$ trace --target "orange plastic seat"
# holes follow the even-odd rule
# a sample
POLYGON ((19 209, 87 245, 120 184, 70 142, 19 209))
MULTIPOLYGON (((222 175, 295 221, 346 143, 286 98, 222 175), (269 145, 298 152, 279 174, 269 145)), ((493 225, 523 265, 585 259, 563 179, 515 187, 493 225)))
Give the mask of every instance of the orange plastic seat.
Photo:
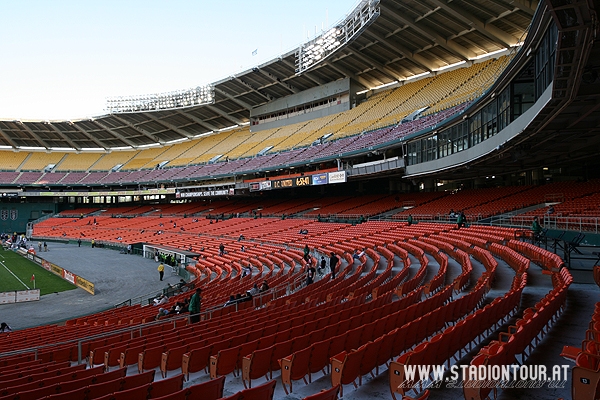
POLYGON ((166 377, 168 372, 177 369, 181 368, 181 364, 182 356, 189 351, 190 347, 189 345, 185 345, 172 348, 170 348, 164 352, 161 356, 161 361, 160 368, 162 377, 166 377))
POLYGON ((220 350, 216 356, 210 356, 210 375, 212 380, 222 375, 226 375, 232 372, 235 374, 236 369, 238 364, 238 360, 241 348, 241 346, 236 346, 228 349, 220 350))
POLYGON ((264 349, 254 351, 250 356, 245 356, 242 361, 242 377, 245 388, 246 386, 246 382, 248 382, 248 388, 252 388, 251 383, 252 379, 256 379, 263 376, 266 377, 270 369, 272 353, 273 353, 274 345, 264 349))
MULTIPOLYGON (((355 380, 360 376, 360 364, 364 355, 365 347, 363 346, 354 351, 340 353, 331 358, 331 378, 332 386, 341 385, 352 383, 357 387, 355 380)), ((343 385, 340 388, 340 395, 343 396, 343 385)))
POLYGON ((308 347, 279 360, 281 367, 281 377, 283 386, 287 395, 292 392, 292 382, 295 380, 303 379, 306 385, 308 383, 305 377, 309 372, 309 368, 310 356, 312 352, 312 347, 308 347), (290 387, 289 393, 286 384, 290 387))

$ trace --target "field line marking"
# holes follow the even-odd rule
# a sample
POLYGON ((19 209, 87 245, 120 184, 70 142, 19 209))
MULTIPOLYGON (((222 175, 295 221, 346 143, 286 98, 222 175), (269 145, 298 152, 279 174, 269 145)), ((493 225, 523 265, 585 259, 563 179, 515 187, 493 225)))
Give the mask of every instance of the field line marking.
POLYGON ((21 280, 11 271, 6 267, 2 261, 0 261, 0 264, 10 273, 20 282, 29 290, 31 289, 21 280))

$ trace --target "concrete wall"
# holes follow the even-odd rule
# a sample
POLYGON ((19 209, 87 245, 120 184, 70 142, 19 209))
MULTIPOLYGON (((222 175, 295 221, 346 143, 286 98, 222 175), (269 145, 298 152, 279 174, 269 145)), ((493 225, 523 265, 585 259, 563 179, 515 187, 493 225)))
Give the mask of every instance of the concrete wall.
POLYGON ((53 203, 0 203, 0 232, 12 234, 14 232, 23 233, 26 231, 27 223, 39 218, 48 213, 52 213, 53 214, 57 212, 57 204, 53 203))

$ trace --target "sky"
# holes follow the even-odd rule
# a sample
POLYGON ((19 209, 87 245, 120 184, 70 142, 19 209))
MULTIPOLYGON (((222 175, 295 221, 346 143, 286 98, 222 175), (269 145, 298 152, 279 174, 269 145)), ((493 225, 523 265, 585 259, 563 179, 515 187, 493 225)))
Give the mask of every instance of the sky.
POLYGON ((197 0, 96 0, 0 0, 0 13, 3 17, 0 26, 0 119, 43 120, 68 120, 103 115, 107 97, 137 95, 183 90, 217 81, 272 59, 311 39, 343 18, 358 4, 358 0, 306 0, 300 1, 278 0, 231 1, 197 0))

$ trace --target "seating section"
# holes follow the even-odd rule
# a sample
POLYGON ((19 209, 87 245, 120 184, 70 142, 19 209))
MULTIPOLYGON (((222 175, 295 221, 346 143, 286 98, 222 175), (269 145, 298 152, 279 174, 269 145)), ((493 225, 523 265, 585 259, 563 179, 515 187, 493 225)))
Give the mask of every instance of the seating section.
MULTIPOLYGON (((470 362, 508 363, 507 359, 494 360, 494 351, 524 340, 534 344, 540 331, 546 332, 561 312, 570 278, 557 255, 515 239, 515 229, 473 226, 457 231, 454 223, 407 224, 399 221, 369 221, 356 225, 300 219, 237 217, 237 210, 252 214, 258 210, 289 210, 289 201, 253 202, 217 201, 210 206, 233 218, 217 221, 180 214, 201 209, 204 203, 116 208, 94 216, 85 216, 97 209, 73 210, 35 225, 33 237, 94 237, 97 242, 128 243, 129 239, 195 250, 200 255, 195 266, 187 267, 196 277, 192 284, 203 288, 203 323, 189 325, 186 317, 173 316, 156 320, 154 308, 140 305, 126 306, 67 321, 64 327, 50 326, 10 333, 2 345, 10 349, 72 338, 105 335, 82 343, 82 351, 90 370, 120 371, 135 368, 138 373, 97 387, 93 392, 108 399, 136 396, 186 399, 206 384, 207 399, 222 395, 225 375, 240 376, 247 389, 234 394, 229 398, 254 398, 256 392, 270 399, 278 373, 286 393, 292 392, 300 379, 310 388, 314 376, 328 375, 334 391, 313 394, 323 398, 369 381, 365 375, 378 376, 380 367, 393 358, 388 374, 392 393, 407 396, 411 388, 397 384, 405 379, 403 365, 439 365, 459 361, 478 343, 484 340, 518 310, 530 262, 538 263, 551 277, 555 289, 524 315, 519 323, 470 362), (306 262, 302 249, 307 245, 313 263, 333 252, 343 261, 337 268, 335 280, 327 270, 313 285, 305 285, 306 262), (496 260, 503 259, 514 276, 509 290, 488 302, 484 300, 498 274, 506 274, 496 260), (229 294, 243 293, 262 280, 269 282, 269 291, 237 306, 222 307, 229 294), (183 389, 183 378, 210 375, 211 381, 183 389), (240 279, 242 267, 251 267, 251 277, 240 279), (462 271, 450 273, 449 260, 459 265, 462 271), (471 260, 484 267, 475 275, 471 260), (164 381, 146 378, 159 371, 164 381), (365 252, 359 258, 352 257, 356 249, 365 252), (224 244, 226 253, 220 254, 219 245, 224 244), (134 329, 134 335, 121 329, 134 329)), ((66 344, 38 353, 40 363, 55 362, 60 368, 80 358, 76 344, 66 344)), ((321 206, 352 210, 352 205, 384 200, 376 197, 367 197, 356 203, 344 198, 331 198, 321 206)), ((89 396, 93 385, 87 375, 80 385, 67 385, 72 396, 89 396)), ((26 365, 36 374, 33 352, 11 359, 9 365, 26 365)), ((172 291, 166 308, 190 296, 190 291, 172 291)), ((17 386, 30 383, 30 379, 5 373, 17 386)), ((413 205, 413 199, 385 198, 394 205, 413 205)), ((36 396, 63 393, 45 386, 36 396)), ((413 381, 416 395, 429 396, 413 381)), ((514 354, 529 354, 529 349, 517 349, 514 354)))
MULTIPOLYGON (((499 339, 482 348, 471 362, 471 366, 509 366, 516 363, 522 365, 535 347, 547 333, 552 325, 557 321, 565 307, 567 290, 573 280, 566 268, 562 268, 559 272, 551 272, 554 288, 539 302, 535 306, 524 311, 522 318, 517 321, 515 325, 510 326, 508 332, 501 332, 499 339), (521 355, 521 362, 516 358, 521 355)), ((492 390, 494 386, 489 384, 490 379, 478 381, 477 377, 469 376, 464 386, 464 392, 465 398, 485 398, 492 390)), ((585 398, 574 394, 574 398, 585 398)))
POLYGON ((94 165, 103 155, 103 153, 82 153, 84 152, 78 154, 74 153, 67 153, 65 157, 61 161, 59 165, 58 164, 54 171, 61 172, 70 172, 74 171, 79 172, 86 171, 94 165))
MULTIPOLYGON (((15 171, 22 165, 26 158, 30 156, 30 153, 24 152, 1 151, 2 157, 0 157, 0 170, 7 171, 15 171)), ((4 182, 4 180, 1 181, 4 182)))
MULTIPOLYGON (((565 346, 561 354, 565 358, 576 363, 571 370, 572 378, 571 385, 571 390, 573 398, 585 400, 589 400, 597 398, 600 391, 600 334, 599 329, 600 303, 596 303, 589 326, 585 333, 585 338, 582 342, 580 347, 569 346, 565 346)), ((597 275, 596 268, 593 275, 597 275)))
POLYGON ((124 165, 128 162, 140 152, 138 151, 113 151, 102 156, 90 169, 90 171, 108 171, 118 165, 124 165))
POLYGON ((63 157, 67 154, 63 152, 36 152, 31 154, 21 166, 20 171, 33 171, 38 172, 42 170, 51 164, 55 165, 59 163, 63 157))
MULTIPOLYGON (((463 109, 506 65, 505 57, 494 61, 490 60, 467 67, 445 72, 439 72, 435 76, 405 83, 401 86, 379 92, 348 111, 304 122, 281 127, 251 132, 248 126, 219 132, 196 139, 163 147, 155 147, 131 151, 113 151, 109 153, 82 152, 78 153, 2 152, 4 165, 1 169, 12 171, 34 171, 39 172, 49 164, 56 164, 55 172, 46 174, 44 183, 64 185, 81 184, 90 185, 124 183, 141 183, 195 178, 244 172, 293 164, 299 164, 391 141, 436 124, 463 109), (414 121, 401 123, 405 115, 425 107, 430 107, 424 117, 414 121), (140 173, 122 174, 105 174, 119 164, 123 172, 131 171, 140 173), (79 173, 92 171, 106 173, 80 176, 79 173), (159 164, 167 162, 164 169, 152 172, 159 164), (256 158, 258 153, 266 149, 268 153, 256 158), (51 176, 57 173, 67 173, 67 176, 51 176), (325 135, 325 140, 315 145, 325 135), (152 171, 144 174, 139 170, 152 171), (193 169, 182 167, 197 166, 193 169)), ((13 183, 15 179, 0 176, 0 183, 13 183)), ((28 184, 35 182, 25 179, 17 183, 28 184)))

